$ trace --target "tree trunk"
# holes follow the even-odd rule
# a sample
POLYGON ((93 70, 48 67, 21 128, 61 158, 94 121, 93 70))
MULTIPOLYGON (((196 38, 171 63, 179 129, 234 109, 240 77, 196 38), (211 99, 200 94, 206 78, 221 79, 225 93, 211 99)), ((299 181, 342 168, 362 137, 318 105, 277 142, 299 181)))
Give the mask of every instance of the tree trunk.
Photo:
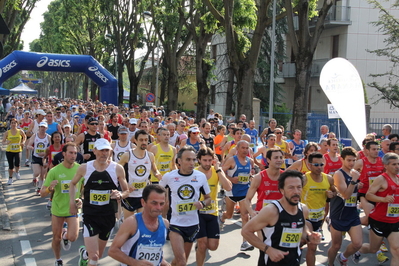
POLYGON ((292 124, 291 129, 292 133, 295 129, 301 130, 303 139, 306 139, 306 135, 307 131, 306 127, 307 125, 308 101, 309 97, 309 89, 311 74, 311 62, 307 63, 303 61, 298 58, 295 63, 296 68, 295 85, 294 97, 293 112, 292 124))
POLYGON ((119 54, 118 54, 116 62, 117 66, 116 65, 117 73, 117 77, 116 77, 118 81, 118 102, 119 104, 123 103, 123 92, 124 94, 123 85, 123 76, 124 64, 120 62, 122 61, 120 58, 119 54))
POLYGON ((87 100, 88 98, 88 89, 89 83, 88 78, 86 75, 84 78, 82 93, 83 100, 87 100))
POLYGON ((130 61, 125 65, 127 66, 128 76, 130 84, 129 104, 129 107, 132 103, 136 103, 137 101, 138 87, 138 83, 135 72, 134 63, 135 62, 130 61))
POLYGON ((178 71, 177 67, 178 63, 177 63, 180 58, 177 59, 175 55, 173 55, 169 58, 168 79, 167 89, 168 105, 168 111, 177 110, 178 102, 178 94, 179 88, 178 75, 178 71))
POLYGON ((247 118, 247 122, 253 118, 253 109, 252 105, 253 97, 253 87, 255 71, 253 67, 249 67, 249 66, 245 64, 240 66, 238 73, 237 82, 237 97, 238 101, 237 112, 236 117, 238 118, 240 115, 245 114, 247 118))
POLYGON ((233 96, 234 90, 235 76, 233 70, 230 68, 229 68, 225 71, 228 71, 228 79, 226 95, 226 99, 225 116, 227 117, 233 111, 236 111, 236 106, 234 106, 234 110, 233 109, 233 103, 234 101, 233 96))
POLYGON ((210 65, 206 63, 204 59, 206 46, 207 42, 197 42, 195 63, 196 69, 197 94, 197 107, 196 118, 198 122, 202 118, 206 118, 208 101, 209 91, 208 80, 207 80, 210 69, 210 65))

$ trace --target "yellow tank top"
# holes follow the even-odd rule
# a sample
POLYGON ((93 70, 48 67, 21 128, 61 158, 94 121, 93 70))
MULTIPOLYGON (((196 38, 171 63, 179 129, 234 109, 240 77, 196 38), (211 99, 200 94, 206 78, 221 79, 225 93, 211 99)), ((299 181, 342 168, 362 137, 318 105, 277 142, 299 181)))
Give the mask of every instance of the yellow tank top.
MULTIPOLYGON (((210 178, 208 180, 208 184, 210 188, 211 205, 207 206, 207 207, 200 210, 198 211, 202 214, 209 214, 217 216, 218 214, 218 208, 217 195, 219 179, 217 174, 216 171, 212 165, 211 170, 212 168, 212 174, 210 178)), ((200 201, 204 200, 204 197, 201 193, 200 201)), ((195 169, 198 170, 198 168, 195 169)))
MULTIPOLYGON (((287 141, 286 143, 283 139, 281 142, 281 144, 278 144, 276 141, 275 146, 277 146, 285 153, 290 153, 290 149, 289 151, 288 146, 287 141)), ((285 159, 281 167, 282 169, 286 169, 286 168, 285 159)))
POLYGON ((309 215, 308 220, 315 222, 319 221, 323 219, 325 214, 324 209, 326 204, 327 196, 326 191, 330 189, 330 184, 327 175, 324 173, 322 173, 322 182, 315 182, 310 175, 310 172, 305 174, 307 180, 306 184, 303 188, 301 198, 301 202, 307 205, 309 209, 309 215))
POLYGON ((22 135, 20 133, 20 129, 17 129, 17 131, 15 135, 12 135, 11 130, 8 130, 7 140, 8 140, 11 142, 7 145, 6 150, 8 152, 13 152, 17 153, 22 151, 22 148, 20 144, 22 139, 22 135))
POLYGON ((306 162, 305 158, 304 160, 303 158, 302 161, 300 172, 304 174, 310 171, 310 170, 307 165, 306 162))
MULTIPOLYGON (((157 149, 157 151, 155 155, 155 163, 159 172, 163 175, 171 171, 172 159, 173 161, 174 153, 171 145, 167 145, 169 146, 169 151, 167 152, 163 151, 159 144, 154 145, 157 149)), ((158 182, 159 180, 153 175, 151 175, 151 177, 150 181, 153 182, 158 182)))

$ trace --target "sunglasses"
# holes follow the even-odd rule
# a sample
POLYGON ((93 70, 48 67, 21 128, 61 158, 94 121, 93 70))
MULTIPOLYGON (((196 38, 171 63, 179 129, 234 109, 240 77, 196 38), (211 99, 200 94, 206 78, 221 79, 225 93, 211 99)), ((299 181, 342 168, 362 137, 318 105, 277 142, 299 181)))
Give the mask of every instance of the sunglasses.
POLYGON ((325 165, 324 163, 310 163, 314 166, 317 167, 321 167, 325 165))
POLYGON ((90 123, 90 125, 98 125, 98 123, 90 123))
POLYGON ((274 134, 282 134, 282 132, 277 132, 274 134))

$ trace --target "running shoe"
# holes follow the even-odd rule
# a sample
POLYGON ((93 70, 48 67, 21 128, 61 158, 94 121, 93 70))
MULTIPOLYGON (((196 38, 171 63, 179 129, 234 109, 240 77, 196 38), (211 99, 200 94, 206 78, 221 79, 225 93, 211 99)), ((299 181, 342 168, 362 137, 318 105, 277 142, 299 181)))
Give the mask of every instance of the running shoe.
POLYGON ((389 259, 388 257, 383 254, 385 253, 379 252, 377 255, 377 259, 380 265, 381 264, 382 264, 388 261, 389 259))
POLYGON ((20 180, 21 179, 20 174, 19 172, 15 172, 16 180, 20 180))
POLYGON ((68 239, 64 239, 64 237, 67 233, 67 228, 63 228, 62 238, 61 241, 61 245, 63 249, 63 250, 68 251, 71 247, 71 243, 68 239))
POLYGON ((324 231, 320 228, 318 231, 321 235, 321 240, 324 241, 325 239, 323 232, 324 231))
POLYGON ((46 205, 46 209, 49 210, 51 210, 52 202, 52 201, 53 200, 49 199, 46 205))
POLYGON ((85 246, 80 246, 79 251, 79 258, 78 265, 81 266, 87 266, 88 264, 88 258, 86 259, 84 259, 84 256, 86 252, 85 246))
POLYGON ((41 188, 40 190, 39 186, 36 190, 36 195, 39 195, 40 193, 41 188))
POLYGON ((7 184, 8 185, 12 185, 13 181, 13 179, 11 178, 9 178, 7 184))
POLYGON ((56 260, 54 265, 57 266, 63 266, 63 261, 61 260, 56 260))
POLYGON ((360 252, 356 252, 356 253, 352 255, 352 260, 354 264, 358 264, 360 260, 361 255, 360 252))
POLYGON ((339 263, 341 266, 347 266, 348 259, 342 260, 341 258, 341 254, 338 254, 336 258, 336 259, 339 263))
POLYGON ((386 246, 384 242, 383 241, 380 247, 380 251, 384 252, 388 252, 388 248, 386 246))
POLYGON ((29 161, 30 160, 26 160, 25 162, 25 166, 28 167, 30 166, 29 161))
POLYGON ((237 204, 235 207, 235 212, 234 210, 235 214, 240 214, 240 206, 237 204))
POLYGON ((240 248, 240 251, 247 251, 254 250, 254 247, 246 241, 244 242, 243 242, 240 248))

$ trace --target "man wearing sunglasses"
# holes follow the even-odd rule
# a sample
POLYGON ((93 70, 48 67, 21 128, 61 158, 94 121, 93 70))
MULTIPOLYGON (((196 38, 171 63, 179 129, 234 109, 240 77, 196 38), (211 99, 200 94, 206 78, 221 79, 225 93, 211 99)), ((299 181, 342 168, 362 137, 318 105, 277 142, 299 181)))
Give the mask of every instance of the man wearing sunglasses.
POLYGON ((92 117, 88 119, 88 127, 87 131, 85 131, 78 136, 75 142, 76 143, 78 147, 83 143, 83 155, 85 162, 91 161, 96 159, 94 152, 93 153, 94 147, 94 143, 95 143, 97 139, 103 138, 103 135, 102 135, 97 131, 98 127, 98 121, 96 118, 92 117))
MULTIPOLYGON (((309 216, 305 220, 310 231, 317 231, 321 228, 325 214, 325 207, 327 198, 334 198, 337 194, 333 178, 329 175, 323 173, 324 161, 323 155, 317 151, 310 154, 308 159, 309 163, 310 171, 305 174, 304 183, 300 201, 308 206, 309 210, 309 216)), ((308 250, 306 256, 306 261, 308 266, 315 266, 315 256, 317 245, 312 243, 308 242, 308 250)))

